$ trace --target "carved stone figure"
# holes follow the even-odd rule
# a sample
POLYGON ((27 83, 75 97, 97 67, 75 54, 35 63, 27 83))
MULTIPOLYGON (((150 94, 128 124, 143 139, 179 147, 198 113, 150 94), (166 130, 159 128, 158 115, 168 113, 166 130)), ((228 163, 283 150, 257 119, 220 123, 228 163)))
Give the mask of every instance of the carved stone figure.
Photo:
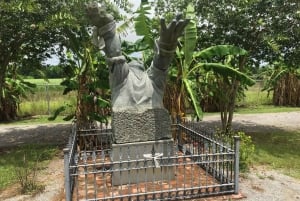
POLYGON ((115 132, 120 134, 115 134, 116 142, 121 143, 139 141, 157 140, 171 137, 169 130, 164 130, 157 131, 162 127, 169 127, 169 117, 167 112, 163 106, 163 97, 169 65, 173 57, 177 44, 178 37, 180 37, 189 20, 183 20, 179 15, 171 22, 167 26, 164 19, 161 19, 160 24, 161 26, 159 39, 155 43, 155 54, 151 66, 145 71, 143 63, 139 61, 134 61, 127 63, 125 58, 121 52, 121 43, 119 37, 116 32, 116 24, 112 15, 106 12, 105 6, 96 3, 92 3, 87 6, 87 15, 91 24, 95 26, 93 33, 93 40, 95 44, 104 50, 107 57, 107 62, 109 67, 110 79, 110 84, 112 95, 111 99, 112 101, 113 121, 112 125, 115 132), (139 130, 136 129, 138 123, 139 130), (130 135, 127 133, 136 133, 130 135), (150 122, 150 125, 145 125, 150 122))

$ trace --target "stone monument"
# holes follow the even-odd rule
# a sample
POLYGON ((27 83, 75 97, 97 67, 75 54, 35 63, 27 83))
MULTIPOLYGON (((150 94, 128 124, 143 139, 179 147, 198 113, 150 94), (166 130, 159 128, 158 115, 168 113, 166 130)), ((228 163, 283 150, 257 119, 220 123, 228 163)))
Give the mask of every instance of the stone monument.
MULTIPOLYGON (((91 23, 94 27, 92 39, 94 44, 103 49, 106 55, 109 69, 110 83, 111 90, 112 112, 113 148, 112 153, 114 161, 118 161, 119 157, 129 159, 136 159, 137 155, 136 150, 140 150, 138 154, 141 158, 147 158, 152 161, 157 165, 157 158, 173 154, 173 143, 171 131, 171 124, 170 115, 163 105, 163 97, 168 69, 177 46, 178 39, 183 32, 189 20, 183 20, 179 15, 167 25, 163 18, 160 22, 160 34, 159 39, 155 41, 155 52, 151 66, 145 71, 143 62, 135 61, 127 62, 121 51, 121 43, 119 37, 116 32, 116 23, 112 15, 106 12, 105 5, 100 5, 96 3, 92 3, 87 6, 87 15, 91 23)), ((132 177, 144 177, 136 172, 131 171, 132 176, 125 172, 123 175, 113 174, 113 180, 114 185, 125 184, 132 177)), ((152 177, 163 178, 165 174, 168 178, 172 173, 157 175, 154 170, 152 177)), ((164 168, 164 173, 168 170, 164 168)))

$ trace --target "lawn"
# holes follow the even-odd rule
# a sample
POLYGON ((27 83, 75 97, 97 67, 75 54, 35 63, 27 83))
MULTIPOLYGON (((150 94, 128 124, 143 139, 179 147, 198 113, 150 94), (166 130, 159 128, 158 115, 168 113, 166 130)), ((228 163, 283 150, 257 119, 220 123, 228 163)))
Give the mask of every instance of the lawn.
POLYGON ((300 130, 295 132, 284 132, 262 133, 254 133, 250 134, 254 143, 256 148, 255 153, 253 157, 253 165, 267 165, 273 169, 277 169, 282 171, 286 174, 296 178, 300 179, 300 130))
POLYGON ((77 92, 73 91, 63 96, 64 87, 60 85, 62 79, 50 79, 47 81, 43 79, 26 79, 26 81, 36 84, 37 86, 32 94, 26 95, 28 96, 22 99, 20 105, 19 103, 19 108, 18 115, 22 117, 35 116, 42 115, 42 116, 46 115, 51 116, 59 107, 68 105, 67 110, 61 115, 67 115, 74 112, 74 109, 76 105, 76 93, 77 92))

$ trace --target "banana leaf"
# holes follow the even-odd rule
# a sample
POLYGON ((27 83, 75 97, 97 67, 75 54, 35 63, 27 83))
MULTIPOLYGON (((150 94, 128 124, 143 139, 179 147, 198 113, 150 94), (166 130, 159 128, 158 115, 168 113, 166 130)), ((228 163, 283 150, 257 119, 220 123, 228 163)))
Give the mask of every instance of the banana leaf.
POLYGON ((188 79, 183 79, 183 82, 187 91, 188 94, 191 99, 191 102, 194 108, 196 114, 198 118, 202 119, 203 117, 203 112, 200 106, 199 98, 196 97, 196 93, 197 94, 193 89, 192 85, 192 81, 188 79))
POLYGON ((244 84, 251 86, 255 84, 255 80, 254 80, 245 74, 239 71, 238 70, 226 65, 215 63, 201 63, 197 65, 191 70, 191 71, 199 68, 200 66, 204 68, 206 71, 210 71, 211 70, 221 75, 221 76, 230 77, 234 77, 239 81, 244 84))
POLYGON ((237 56, 246 55, 247 53, 247 51, 241 48, 231 45, 218 45, 210 47, 198 52, 195 52, 193 56, 195 58, 200 58, 205 60, 209 60, 213 58, 214 57, 223 57, 229 55, 237 56))

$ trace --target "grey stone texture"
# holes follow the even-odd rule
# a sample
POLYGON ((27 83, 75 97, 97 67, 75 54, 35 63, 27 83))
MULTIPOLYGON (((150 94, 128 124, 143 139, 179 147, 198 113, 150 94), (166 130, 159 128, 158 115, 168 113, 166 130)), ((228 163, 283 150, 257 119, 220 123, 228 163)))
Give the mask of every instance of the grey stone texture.
POLYGON ((172 164, 174 159, 170 159, 174 154, 174 143, 172 139, 162 140, 142 142, 137 143, 115 144, 112 145, 112 160, 116 163, 113 167, 114 170, 112 176, 112 183, 114 186, 119 185, 139 183, 166 180, 170 180, 174 179, 175 175, 174 167, 169 164, 172 164))
POLYGON ((137 110, 133 110, 121 111, 113 112, 112 117, 112 126, 114 138, 114 143, 119 144, 126 143, 139 142, 152 141, 166 139, 172 139, 171 128, 171 123, 170 116, 167 110, 163 108, 153 108, 155 109, 137 110))

